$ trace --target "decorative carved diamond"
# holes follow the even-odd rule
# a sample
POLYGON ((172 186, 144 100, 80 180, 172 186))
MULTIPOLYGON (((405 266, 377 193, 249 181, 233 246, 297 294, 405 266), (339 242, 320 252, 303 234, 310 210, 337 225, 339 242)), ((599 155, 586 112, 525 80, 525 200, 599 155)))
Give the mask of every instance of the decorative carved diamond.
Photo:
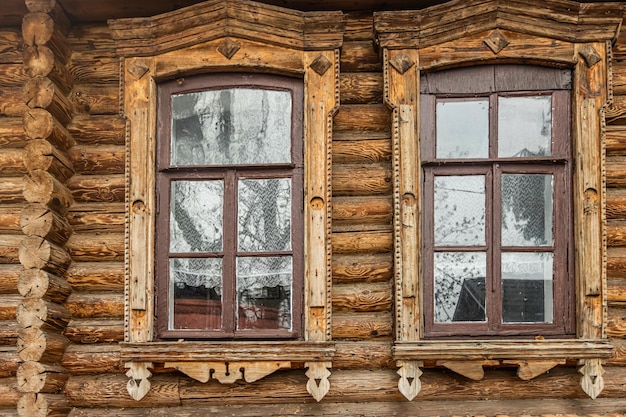
POLYGON ((401 74, 403 74, 411 68, 415 63, 410 58, 405 55, 397 56, 389 60, 389 62, 394 69, 401 74))
POLYGON ((332 64, 333 63, 329 60, 324 56, 320 54, 315 59, 310 65, 310 69, 311 68, 317 73, 321 76, 324 75, 327 70, 331 67, 332 64))
POLYGON ((486 37, 483 41, 495 54, 497 54, 502 50, 508 46, 510 42, 506 38, 501 32, 497 30, 492 31, 490 35, 486 37))
POLYGON ((582 49, 579 54, 584 60, 589 69, 599 62, 602 58, 598 53, 591 45, 588 45, 582 49))
POLYGON ((141 62, 135 62, 130 66, 129 71, 137 80, 141 79, 149 70, 148 66, 141 62))
POLYGON ((241 46, 236 42, 234 41, 229 38, 227 38, 218 46, 217 50, 228 59, 231 59, 234 54, 239 50, 241 46))

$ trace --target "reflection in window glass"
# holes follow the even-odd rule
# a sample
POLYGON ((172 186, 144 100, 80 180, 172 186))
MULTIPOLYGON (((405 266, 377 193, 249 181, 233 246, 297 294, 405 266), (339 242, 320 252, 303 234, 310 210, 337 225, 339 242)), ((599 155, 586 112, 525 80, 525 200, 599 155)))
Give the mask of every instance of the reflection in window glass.
POLYGON ((243 88, 233 88, 172 95, 171 163, 178 166, 191 165, 221 165, 244 164, 291 163, 291 93, 283 91, 243 88))
POLYGON ((237 329, 291 329, 291 287, 293 271, 291 256, 282 256, 278 257, 237 257, 237 296, 238 304, 237 329))
POLYGON ((553 241, 552 233, 553 225, 553 174, 502 174, 502 246, 521 246, 552 245, 553 241))
POLYGON ((434 225, 435 245, 485 245, 485 177, 481 175, 468 175, 466 176, 436 176, 434 180, 434 210, 435 214, 434 225))
POLYGON ((553 322, 553 293, 552 289, 553 265, 553 253, 502 253, 501 259, 502 279, 502 301, 503 323, 520 322, 549 323, 553 322))
POLYGON ((436 158, 487 158, 489 154, 489 103, 487 99, 482 100, 462 101, 438 101, 436 107, 436 158))
POLYGON ((498 97, 498 157, 526 157, 551 155, 552 127, 552 103, 551 96, 536 96, 532 97, 498 97))
POLYGON ((223 181, 217 180, 207 181, 172 181, 171 186, 170 219, 170 251, 179 253, 221 251, 223 243, 223 202, 224 186, 223 181))
POLYGON ((205 258, 201 259, 193 258, 172 258, 169 264, 170 279, 169 304, 170 308, 169 317, 169 329, 219 330, 222 325, 222 259, 214 258, 205 258))
POLYGON ((251 252, 291 250, 291 178, 281 179, 239 180, 238 207, 238 242, 239 250, 251 252))
POLYGON ((486 307, 485 303, 486 295, 485 285, 486 269, 486 252, 435 252, 434 257, 434 300, 435 322, 442 323, 462 321, 486 321, 486 307))

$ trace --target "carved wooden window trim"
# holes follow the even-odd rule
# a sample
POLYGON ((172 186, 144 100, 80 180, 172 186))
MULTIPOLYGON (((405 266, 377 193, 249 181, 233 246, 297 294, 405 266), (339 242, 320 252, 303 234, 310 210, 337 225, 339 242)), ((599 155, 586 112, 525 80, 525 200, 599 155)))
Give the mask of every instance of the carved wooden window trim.
POLYGON ((122 111, 127 119, 127 205, 125 323, 125 342, 121 344, 121 356, 129 371, 128 392, 136 400, 143 398, 150 388, 150 369, 156 363, 179 370, 204 383, 212 378, 224 383, 231 383, 238 379, 253 382, 279 369, 305 366, 308 375, 307 390, 319 402, 330 389, 328 378, 335 350, 330 335, 330 235, 331 201, 330 174, 332 118, 338 107, 339 53, 343 37, 343 16, 341 12, 302 12, 240 0, 212 0, 176 11, 147 18, 117 19, 109 22, 121 62, 122 111), (154 326, 155 158, 156 147, 157 83, 190 75, 216 72, 251 72, 286 75, 303 79, 304 87, 304 266, 303 340, 265 341, 155 341, 154 326))
POLYGON ((570 1, 565 9, 560 1, 536 1, 536 10, 530 4, 520 5, 500 0, 484 1, 453 0, 421 11, 381 12, 374 15, 375 40, 381 47, 384 60, 385 99, 393 112, 394 187, 396 299, 396 339, 393 349, 393 356, 399 368, 399 390, 411 401, 421 390, 421 369, 425 362, 445 367, 472 379, 483 378, 483 366, 506 365, 518 366, 518 377, 529 380, 566 361, 578 361, 582 375, 581 387, 592 398, 596 398, 603 389, 602 360, 610 356, 612 348, 606 337, 606 247, 605 230, 604 112, 611 101, 610 59, 612 42, 616 39, 622 21, 622 10, 618 4, 587 4, 570 1), (421 234, 422 185, 419 144, 419 98, 421 73, 462 66, 499 63, 529 63, 572 69, 572 141, 574 165, 573 199, 576 297, 576 338, 567 339, 531 340, 424 340, 423 320, 421 234))

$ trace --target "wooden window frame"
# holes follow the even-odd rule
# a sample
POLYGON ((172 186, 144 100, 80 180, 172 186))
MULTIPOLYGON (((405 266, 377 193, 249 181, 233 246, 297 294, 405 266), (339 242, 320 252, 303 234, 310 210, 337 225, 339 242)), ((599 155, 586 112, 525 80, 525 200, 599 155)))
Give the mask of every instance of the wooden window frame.
MULTIPOLYGON (((422 173, 424 177, 423 196, 423 240, 424 338, 451 337, 489 337, 518 336, 571 337, 575 333, 574 306, 575 296, 573 274, 573 257, 569 255, 573 238, 571 230, 571 181, 570 116, 571 76, 568 70, 564 70, 522 65, 484 65, 477 67, 468 67, 422 75, 420 103, 421 117, 420 147, 422 173), (554 321, 550 323, 502 323, 502 286, 499 256, 505 247, 494 246, 494 240, 499 233, 501 214, 495 202, 501 201, 500 180, 503 173, 539 173, 555 175, 554 243, 548 246, 515 248, 525 252, 530 250, 554 253, 554 265, 565 265, 554 269, 554 321), (434 219, 433 182, 434 176, 466 175, 471 173, 484 174, 487 181, 486 208, 486 243, 480 251, 486 253, 487 263, 486 297, 487 321, 438 323, 434 319, 433 254, 439 251, 455 251, 454 247, 434 247, 434 219), (552 104, 552 153, 544 157, 525 157, 505 158, 497 156, 498 102, 499 97, 525 97, 530 96, 550 96, 552 104), (442 101, 479 100, 489 100, 489 155, 485 158, 452 159, 436 157, 436 104, 442 101), (533 88, 527 82, 524 90, 517 90, 521 80, 530 80, 533 88), (507 73, 513 74, 513 80, 507 73)), ((461 245, 456 250, 476 252, 461 245)))
POLYGON ((150 370, 156 362, 167 368, 174 368, 203 383, 212 379, 231 384, 240 378, 251 383, 282 368, 307 368, 307 391, 319 402, 331 388, 328 379, 335 350, 330 334, 331 283, 330 258, 331 191, 330 174, 332 119, 339 106, 339 50, 343 41, 344 18, 342 12, 301 12, 263 4, 238 0, 210 0, 189 7, 152 17, 110 20, 109 24, 121 62, 122 111, 127 120, 127 205, 125 321, 125 342, 121 344, 121 358, 129 369, 128 393, 136 400, 142 399, 150 390, 150 370), (198 74, 242 72, 284 75, 301 79, 303 84, 304 202, 303 328, 301 340, 247 341, 243 340, 181 341, 157 341, 155 331, 154 275, 155 247, 157 84, 198 74))
POLYGON ((612 347, 606 336, 606 252, 605 226, 604 113, 611 100, 611 45, 617 37, 622 21, 622 10, 618 4, 588 4, 571 1, 566 9, 556 0, 527 2, 522 5, 503 1, 454 0, 417 11, 379 12, 374 14, 375 37, 382 50, 386 103, 392 109, 394 164, 396 308, 396 338, 392 352, 399 370, 399 390, 410 401, 421 391, 422 366, 442 366, 476 381, 484 376, 483 366, 517 366, 520 379, 531 379, 558 365, 575 360, 581 365, 581 388, 592 398, 596 398, 603 389, 602 361, 611 356, 612 347), (425 340, 423 318, 423 257, 421 250, 422 173, 420 163, 420 74, 441 69, 487 64, 528 64, 570 69, 572 73, 572 153, 574 162, 572 187, 576 300, 576 337, 539 340, 425 340))
POLYGON ((222 328, 218 330, 180 329, 169 329, 170 311, 170 288, 169 261, 171 254, 167 244, 155 244, 156 322, 156 337, 160 340, 187 338, 200 339, 302 339, 303 273, 303 142, 302 127, 303 83, 302 79, 275 75, 239 73, 197 75, 168 81, 158 85, 157 132, 157 154, 156 187, 157 191, 156 242, 170 242, 170 212, 171 182, 178 180, 223 180, 225 184, 223 218, 224 248, 217 252, 176 254, 177 256, 199 258, 219 258, 224 260, 222 303, 222 328), (171 95, 212 90, 223 88, 250 88, 288 92, 291 97, 291 162, 274 164, 201 166, 192 164, 180 166, 171 164, 171 95), (276 329, 254 329, 236 330, 236 318, 237 314, 235 260, 242 255, 236 248, 237 217, 236 184, 238 178, 257 179, 289 178, 291 182, 291 251, 251 253, 247 256, 272 256, 291 255, 293 270, 291 290, 291 326, 290 330, 276 329))

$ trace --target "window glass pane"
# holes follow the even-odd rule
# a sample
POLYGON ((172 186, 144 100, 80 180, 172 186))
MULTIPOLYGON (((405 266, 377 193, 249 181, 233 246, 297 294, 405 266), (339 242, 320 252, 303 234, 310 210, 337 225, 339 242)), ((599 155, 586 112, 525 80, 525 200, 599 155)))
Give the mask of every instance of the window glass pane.
POLYGON ((291 179, 287 178, 280 179, 239 180, 238 217, 238 234, 239 250, 251 252, 291 250, 291 179))
POLYGON ((468 175, 466 176, 436 176, 434 180, 434 227, 435 245, 485 245, 485 175, 468 175))
POLYGON ((171 153, 171 164, 176 165, 211 165, 244 164, 287 163, 291 161, 291 117, 292 105, 290 92, 260 89, 242 88, 231 88, 173 95, 172 100, 171 153))
POLYGON ((186 329, 217 330, 221 329, 222 321, 222 259, 214 258, 192 259, 175 258, 170 260, 170 290, 169 294, 170 318, 169 329, 186 329))
POLYGON ((213 252, 222 250, 223 242, 223 205, 224 185, 222 180, 211 180, 209 181, 175 181, 171 182, 170 219, 170 251, 179 253, 190 252, 213 252))
POLYGON ((489 101, 485 100, 459 101, 438 101, 436 107, 436 158, 487 158, 489 154, 489 101))
POLYGON ((498 157, 522 157, 551 155, 552 125, 552 104, 550 96, 537 96, 533 97, 499 97, 498 102, 498 157))
POLYGON ((526 246, 553 245, 553 174, 502 174, 502 246, 526 246))
POLYGON ((486 259, 486 252, 436 252, 434 256, 434 300, 435 322, 441 323, 463 321, 486 321, 485 295, 486 259))
POLYGON ((553 253, 502 253, 501 260, 502 277, 503 317, 503 322, 507 323, 514 322, 534 322, 553 323, 553 286, 552 282, 553 270, 553 253))
POLYGON ((292 302, 291 298, 293 269, 291 256, 283 256, 279 257, 237 257, 237 300, 238 304, 237 329, 291 329, 291 310, 292 302))

